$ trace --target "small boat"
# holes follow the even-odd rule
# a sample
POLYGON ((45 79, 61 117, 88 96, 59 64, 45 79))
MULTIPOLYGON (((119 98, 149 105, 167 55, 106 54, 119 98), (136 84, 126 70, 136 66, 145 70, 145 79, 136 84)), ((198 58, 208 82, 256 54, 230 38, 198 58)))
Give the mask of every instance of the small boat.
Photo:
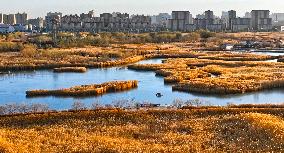
POLYGON ((163 96, 161 93, 157 93, 156 96, 156 97, 160 97, 159 98, 163 96))

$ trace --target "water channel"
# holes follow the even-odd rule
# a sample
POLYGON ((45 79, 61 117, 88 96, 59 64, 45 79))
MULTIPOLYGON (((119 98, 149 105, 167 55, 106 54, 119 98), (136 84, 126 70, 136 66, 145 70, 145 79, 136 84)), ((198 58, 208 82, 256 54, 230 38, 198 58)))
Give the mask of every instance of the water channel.
MULTIPOLYGON (((77 101, 84 102, 86 106, 90 106, 94 102, 98 101, 103 104, 109 104, 116 100, 129 99, 142 103, 143 102, 149 102, 164 105, 171 105, 173 101, 178 98, 185 100, 199 99, 200 100, 213 105, 225 105, 228 103, 240 104, 249 103, 259 104, 264 103, 284 103, 284 89, 277 89, 245 94, 220 96, 216 95, 207 95, 179 92, 173 92, 170 85, 165 85, 163 77, 157 77, 154 72, 145 72, 129 70, 125 67, 114 67, 116 68, 94 69, 89 69, 88 72, 82 74, 74 73, 55 73, 51 70, 44 70, 12 73, 8 75, 0 75, 0 106, 9 103, 43 103, 48 105, 52 109, 61 110, 70 109, 73 102, 77 101), (108 94, 97 97, 74 98, 68 97, 46 97, 26 98, 25 91, 36 89, 54 89, 67 88, 78 85, 97 84, 110 81, 114 81, 117 80, 139 80, 139 87, 136 89, 124 92, 108 94), (156 93, 163 93, 161 98, 156 97, 156 93)), ((151 63, 153 64, 162 63, 162 59, 153 59, 149 60, 138 62, 142 64, 147 64, 151 63)))

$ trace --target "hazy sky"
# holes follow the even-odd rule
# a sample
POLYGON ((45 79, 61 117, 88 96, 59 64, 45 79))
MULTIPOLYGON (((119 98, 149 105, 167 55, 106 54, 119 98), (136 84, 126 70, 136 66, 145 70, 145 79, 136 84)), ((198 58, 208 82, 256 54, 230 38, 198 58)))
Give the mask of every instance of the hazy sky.
POLYGON ((194 15, 201 13, 209 9, 214 11, 216 15, 220 15, 222 11, 227 10, 233 9, 238 11, 237 14, 242 17, 244 13, 253 9, 268 9, 272 12, 284 12, 284 0, 5 0, 1 0, 0 8, 0 12, 5 13, 27 12, 31 17, 44 16, 47 12, 52 11, 59 11, 65 14, 72 14, 84 12, 94 9, 97 14, 104 12, 126 12, 132 14, 150 14, 148 15, 156 14, 160 12, 167 12, 169 13, 173 10, 188 10, 194 15))

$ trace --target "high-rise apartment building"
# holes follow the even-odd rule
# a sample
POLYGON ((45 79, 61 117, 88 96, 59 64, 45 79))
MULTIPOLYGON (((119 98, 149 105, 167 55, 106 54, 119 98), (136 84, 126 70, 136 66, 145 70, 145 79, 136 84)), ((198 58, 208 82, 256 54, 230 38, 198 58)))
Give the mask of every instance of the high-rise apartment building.
POLYGON ((4 24, 3 23, 3 15, 4 14, 0 13, 0 23, 4 24))
POLYGON ((251 28, 251 18, 242 18, 239 17, 231 19, 231 29, 229 29, 233 32, 245 31, 249 31, 251 28))
POLYGON ((20 24, 25 25, 28 23, 28 17, 27 13, 17 13, 16 15, 15 13, 16 23, 16 24, 20 24))
POLYGON ((9 15, 5 14, 3 14, 1 15, 2 19, 2 22, 1 23, 13 25, 17 23, 16 22, 15 14, 7 14, 9 15))
POLYGON ((214 16, 214 12, 210 10, 204 12, 204 18, 203 16, 199 16, 202 18, 198 18, 194 19, 194 23, 193 23, 196 29, 199 29, 213 31, 221 31, 222 29, 222 24, 221 19, 217 18, 214 16))
POLYGON ((251 18, 251 12, 246 12, 244 18, 251 18))
POLYGON ((46 29, 48 30, 52 30, 53 25, 52 21, 53 23, 53 20, 57 20, 57 21, 59 25, 57 26, 61 26, 62 13, 58 12, 53 12, 55 13, 50 12, 48 13, 47 14, 45 18, 46 29))
POLYGON ((190 12, 188 11, 173 11, 172 14, 172 19, 169 19, 169 25, 168 25, 171 30, 174 31, 186 31, 186 26, 190 24, 190 12))
POLYGON ((257 31, 264 31, 271 30, 272 28, 272 19, 270 17, 270 11, 268 10, 252 10, 251 13, 251 26, 252 30, 257 31))
POLYGON ((30 19, 28 20, 28 24, 31 25, 33 30, 39 30, 43 29, 44 25, 44 19, 42 18, 37 18, 35 19, 30 19))
POLYGON ((15 14, 9 14, 7 17, 7 24, 13 25, 16 24, 16 19, 15 14))
POLYGON ((269 16, 272 18, 272 25, 275 26, 280 27, 278 26, 283 26, 284 24, 284 13, 274 13, 269 16))
POLYGON ((204 15, 205 13, 205 19, 214 19, 214 12, 210 10, 206 10, 208 11, 205 11, 204 15))
POLYGON ((237 18, 236 11, 235 10, 231 10, 229 11, 228 12, 228 29, 231 30, 232 30, 232 20, 237 18))
POLYGON ((210 25, 214 24, 214 15, 213 11, 209 10, 207 11, 205 11, 204 15, 205 13, 205 18, 207 23, 206 24, 210 25))
POLYGON ((28 16, 27 13, 23 13, 11 14, 4 14, 0 13, 0 23, 9 24, 11 25, 18 24, 26 25, 28 20, 28 16))
MULTIPOLYGON (((163 31, 167 29, 168 24, 168 20, 171 19, 171 15, 167 13, 160 13, 157 15, 151 16, 151 24, 155 30, 159 31, 163 31)), ((192 18, 190 15, 190 20, 192 20, 192 18)))

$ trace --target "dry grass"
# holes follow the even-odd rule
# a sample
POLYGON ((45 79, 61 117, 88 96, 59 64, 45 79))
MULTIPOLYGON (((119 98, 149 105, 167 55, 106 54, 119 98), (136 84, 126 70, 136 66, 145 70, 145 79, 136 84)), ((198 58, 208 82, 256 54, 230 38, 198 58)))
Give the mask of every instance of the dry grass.
POLYGON ((130 80, 132 81, 117 81, 102 83, 103 84, 85 85, 77 86, 65 89, 53 90, 36 90, 26 91, 26 95, 29 97, 42 96, 74 96, 93 96, 101 95, 106 93, 115 92, 133 89, 138 87, 138 81, 134 80, 130 80))
POLYGON ((67 72, 72 72, 85 73, 87 70, 87 68, 83 67, 63 67, 61 68, 56 68, 55 67, 54 72, 58 73, 67 72))
POLYGON ((196 44, 178 43, 174 43, 170 44, 114 44, 109 47, 88 47, 82 48, 60 49, 37 50, 31 49, 26 49, 21 53, 0 53, 0 71, 19 71, 23 70, 46 69, 51 69, 61 67, 82 67, 93 68, 110 67, 124 65, 137 62, 143 60, 153 58, 193 58, 217 60, 238 61, 255 61, 275 59, 276 58, 266 55, 257 55, 253 56, 250 54, 244 54, 226 53, 217 51, 213 52, 201 51, 193 51, 189 46, 194 47, 196 44))
POLYGON ((64 49, 39 50, 31 56, 29 51, 27 57, 26 55, 27 53, 23 54, 19 53, 11 53, 13 52, 5 53, 0 53, 0 70, 5 71, 19 71, 23 70, 46 69, 51 69, 61 67, 86 67, 95 68, 116 66, 123 65, 140 61, 152 56, 150 55, 147 56, 148 53, 140 48, 136 49, 126 49, 117 47, 88 47, 84 48, 64 49))
POLYGON ((6 42, 0 42, 0 52, 18 52, 23 50, 24 49, 24 45, 22 43, 6 42))
POLYGON ((204 75, 195 77, 191 75, 190 77, 184 79, 177 85, 172 88, 178 90, 198 92, 204 93, 223 94, 241 93, 258 91, 266 89, 279 88, 284 86, 283 74, 284 70, 283 67, 271 66, 262 66, 261 63, 257 63, 258 66, 250 67, 251 66, 236 67, 229 67, 214 65, 209 65, 198 69, 194 71, 200 70, 209 74, 209 78, 204 75))
MULTIPOLYGON (((173 87, 174 90, 184 91, 188 92, 192 92, 216 94, 232 94, 239 93, 252 92, 267 89, 275 88, 279 88, 284 86, 284 67, 283 63, 262 62, 254 61, 230 61, 216 60, 193 58, 186 58, 180 59, 176 58, 167 60, 162 64, 137 64, 128 66, 130 69, 141 70, 145 70, 156 71, 156 75, 160 75, 165 77, 165 83, 177 83, 173 87)), ((231 54, 226 56, 232 56, 231 54)), ((238 53, 236 56, 239 57, 238 53)))
POLYGON ((229 52, 225 53, 219 53, 208 56, 208 55, 203 57, 199 57, 199 59, 205 59, 216 60, 233 61, 261 61, 270 60, 274 59, 274 57, 267 55, 253 55, 249 53, 232 53, 229 52))
POLYGON ((284 128, 284 123, 283 116, 277 116, 269 114, 255 113, 243 113, 233 116, 226 115, 223 120, 219 120, 214 128, 220 132, 215 134, 216 139, 215 144, 216 146, 224 148, 224 150, 235 152, 283 152, 284 142, 283 136, 284 128))
POLYGON ((10 116, 0 117, 0 148, 1 152, 94 152, 180 152, 273 152, 282 152, 284 147, 283 132, 284 128, 283 109, 235 109, 213 108, 211 109, 181 110, 167 110, 131 111, 114 110, 50 113, 10 116))

